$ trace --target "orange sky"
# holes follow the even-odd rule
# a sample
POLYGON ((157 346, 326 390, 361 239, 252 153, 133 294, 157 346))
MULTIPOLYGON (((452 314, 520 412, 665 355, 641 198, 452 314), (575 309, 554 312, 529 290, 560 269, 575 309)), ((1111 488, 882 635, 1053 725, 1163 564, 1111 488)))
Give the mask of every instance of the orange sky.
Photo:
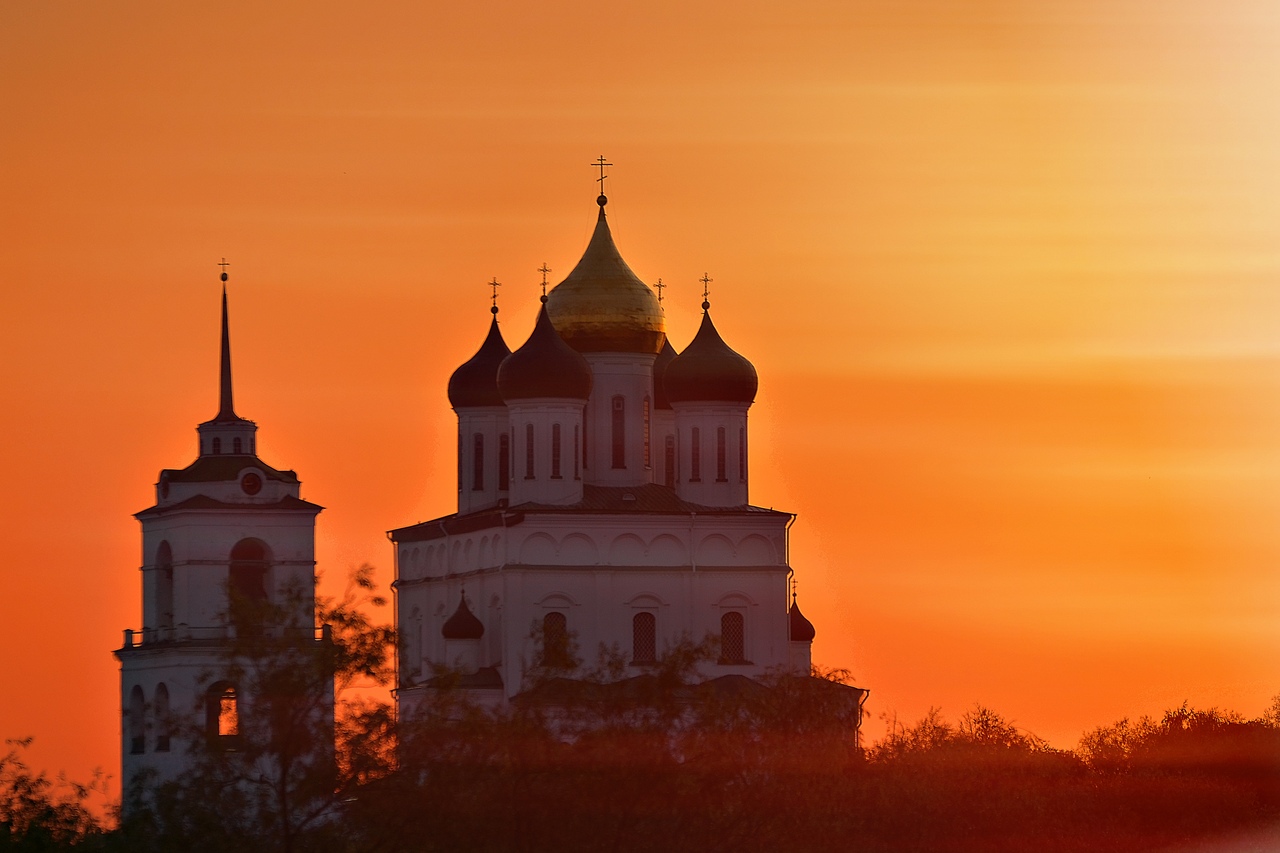
POLYGON ((332 578, 366 560, 391 580, 387 529, 449 512, 454 504, 453 422, 444 383, 484 335, 489 277, 501 280, 504 329, 512 347, 529 334, 543 260, 557 281, 578 260, 595 218, 592 158, 609 157, 612 233, 639 276, 665 282, 671 339, 682 348, 695 330, 700 275, 711 273, 716 325, 762 377, 752 421, 753 501, 799 513, 791 544, 803 608, 817 626, 816 661, 850 668, 871 693, 870 710, 913 720, 934 704, 953 716, 980 700, 1064 747, 1088 727, 1190 701, 1258 714, 1280 687, 1280 286, 1280 14, 1269 1, 887 2, 549 4, 291 3, 11 3, 0 6, 0 251, 5 285, 3 471, 9 641, 0 654, 0 736, 36 735, 36 763, 83 778, 94 765, 118 773, 118 676, 110 652, 140 619, 139 530, 130 514, 149 505, 157 471, 193 460, 196 424, 216 411, 218 259, 229 258, 237 411, 258 421, 264 461, 299 471, 307 498, 327 506, 317 529, 318 560, 332 578))

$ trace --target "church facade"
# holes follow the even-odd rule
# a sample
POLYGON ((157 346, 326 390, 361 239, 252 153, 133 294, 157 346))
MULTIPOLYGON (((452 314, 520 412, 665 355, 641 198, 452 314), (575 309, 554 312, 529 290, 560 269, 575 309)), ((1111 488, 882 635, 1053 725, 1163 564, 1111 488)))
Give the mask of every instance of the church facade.
POLYGON ((502 703, 526 690, 531 670, 549 665, 562 674, 580 673, 602 653, 641 676, 670 648, 683 640, 718 639, 718 655, 698 673, 707 680, 726 675, 808 674, 814 630, 789 593, 788 534, 794 515, 753 505, 749 499, 748 413, 759 387, 755 367, 722 340, 704 297, 701 328, 680 353, 667 338, 662 300, 625 263, 613 240, 601 194, 596 227, 582 258, 565 279, 544 295, 534 328, 524 344, 510 351, 498 324, 496 301, 487 336, 476 354, 453 372, 447 393, 457 416, 457 511, 442 517, 389 531, 395 545, 398 628, 401 634, 398 700, 404 712, 443 682, 469 689, 474 697, 502 703))

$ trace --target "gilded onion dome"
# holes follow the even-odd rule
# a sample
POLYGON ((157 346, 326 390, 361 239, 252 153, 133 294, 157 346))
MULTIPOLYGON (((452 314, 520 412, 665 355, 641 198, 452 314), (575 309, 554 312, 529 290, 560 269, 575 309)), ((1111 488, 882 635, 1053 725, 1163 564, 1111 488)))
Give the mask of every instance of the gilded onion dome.
POLYGON ((810 642, 816 637, 816 631, 813 625, 801 612, 796 601, 794 592, 793 599, 789 612, 789 630, 790 640, 794 642, 810 642))
POLYGON ((758 377, 752 364, 725 344, 715 328, 707 311, 708 305, 704 302, 704 314, 700 328, 692 342, 672 360, 663 373, 662 386, 669 402, 724 402, 751 405, 758 389, 758 377))
POLYGON ((444 639, 461 640, 476 640, 481 639, 484 633, 484 626, 469 608, 465 595, 463 594, 455 611, 442 627, 441 632, 444 639))
POLYGON ((497 376, 500 365, 511 353, 501 334, 496 317, 496 305, 489 332, 481 347, 474 356, 455 370, 448 383, 448 398, 453 408, 495 406, 503 406, 503 400, 498 390, 497 376))
POLYGON ((669 340, 664 338, 663 348, 656 357, 653 368, 654 402, 655 409, 671 409, 670 401, 666 393, 663 378, 666 368, 678 354, 671 344, 669 340))
POLYGON ((580 352, 621 352, 655 354, 660 351, 665 335, 665 316, 661 305, 651 289, 637 277, 622 258, 613 240, 605 215, 605 197, 601 195, 599 215, 595 230, 582 258, 568 276, 548 294, 547 309, 553 323, 566 342, 580 352))
POLYGON ((533 331, 526 343, 502 361, 497 373, 497 386, 503 400, 508 402, 519 399, 564 398, 585 400, 589 397, 592 385, 591 370, 585 359, 562 339, 548 317, 547 307, 544 302, 533 331))

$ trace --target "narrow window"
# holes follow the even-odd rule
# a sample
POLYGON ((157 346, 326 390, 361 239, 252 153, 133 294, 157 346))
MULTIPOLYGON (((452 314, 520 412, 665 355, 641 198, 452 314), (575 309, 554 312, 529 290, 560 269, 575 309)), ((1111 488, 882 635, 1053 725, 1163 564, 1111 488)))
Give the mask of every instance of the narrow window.
POLYGON ((719 664, 737 664, 746 663, 744 652, 745 642, 744 618, 742 613, 734 611, 723 613, 721 620, 721 654, 719 664))
POLYGON ((738 462, 739 478, 741 482, 746 482, 747 478, 747 453, 745 428, 739 428, 738 462))
POLYGON ((665 471, 665 484, 667 487, 674 488, 676 476, 676 440, 674 435, 667 435, 665 441, 664 453, 665 455, 664 463, 665 471))
POLYGON ((218 682, 210 687, 206 695, 205 704, 205 723, 207 739, 212 748, 228 751, 234 751, 238 745, 240 730, 238 696, 235 686, 227 682, 218 682))
POLYGON ((643 401, 642 410, 643 461, 644 466, 647 470, 652 468, 651 437, 651 405, 649 397, 646 396, 643 401))
POLYGON ((136 685, 131 689, 128 712, 129 748, 130 754, 141 754, 145 752, 145 698, 141 686, 136 685))
POLYGON ((690 459, 691 471, 690 482, 700 482, 700 428, 694 426, 691 430, 690 459))
POLYGON ((622 469, 626 467, 625 456, 625 414, 624 399, 621 395, 612 397, 612 467, 616 469, 622 469))
POLYGON ((473 470, 472 474, 473 490, 479 491, 484 489, 484 436, 480 433, 475 433, 473 437, 473 470))
POLYGON ((647 612, 640 612, 633 617, 633 664, 646 664, 656 662, 656 619, 653 613, 647 612))
POLYGON ((579 455, 580 425, 575 424, 574 429, 574 443, 573 447, 574 463, 574 480, 580 479, 579 455))
POLYGON ((573 663, 569 655, 569 640, 566 614, 553 610, 544 616, 542 628, 543 654, 542 658, 544 666, 555 668, 572 668, 573 663))
POLYGON ((551 477, 557 479, 561 479, 561 424, 552 424, 551 468, 551 477))
POLYGON ((716 441, 716 470, 717 474, 716 478, 717 482, 727 482, 726 445, 726 431, 724 427, 718 427, 716 441))
MULTIPOLYGON (((157 613, 157 627, 161 629, 168 629, 173 627, 174 614, 174 594, 172 556, 171 548, 168 542, 164 541, 159 546, 156 557, 157 585, 156 605, 157 613)), ((171 638, 162 633, 159 639, 163 641, 171 638)))
POLYGON ((525 433, 525 458, 526 466, 525 479, 534 479, 534 426, 527 423, 525 433))
POLYGON ((233 454, 238 455, 242 454, 242 439, 238 437, 233 438, 233 454))
POLYGON ((216 455, 217 454, 221 454, 221 439, 215 436, 212 440, 212 453, 216 455))
POLYGON ((154 715, 157 733, 156 752, 170 752, 171 738, 171 726, 169 700, 169 694, 165 683, 160 683, 156 688, 154 704, 154 715))
POLYGON ((510 438, 508 433, 502 433, 499 438, 499 460, 498 487, 499 491, 508 491, 510 486, 510 438))
POLYGON ((458 436, 457 457, 457 488, 460 494, 464 489, 465 454, 464 437, 460 432, 458 436))
POLYGON ((244 636, 254 636, 259 633, 268 615, 265 605, 267 598, 265 584, 268 565, 266 548, 259 540, 246 539, 236 544, 231 551, 228 582, 229 588, 229 614, 238 631, 244 636))

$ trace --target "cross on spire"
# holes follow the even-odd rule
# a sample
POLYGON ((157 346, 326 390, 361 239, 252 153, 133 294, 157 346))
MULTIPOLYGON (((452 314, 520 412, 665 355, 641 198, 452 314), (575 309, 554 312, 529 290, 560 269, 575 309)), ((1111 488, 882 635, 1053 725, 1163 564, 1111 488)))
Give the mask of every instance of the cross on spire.
POLYGON ((663 300, 663 291, 668 285, 664 285, 660 277, 655 285, 658 295, 658 301, 661 303, 663 300))
POLYGON ((709 310, 709 285, 714 279, 710 278, 708 274, 704 271, 704 276, 700 280, 703 284, 703 302, 702 306, 704 311, 709 310))
POLYGON ((604 182, 607 176, 604 168, 614 165, 606 161, 605 157, 602 154, 592 165, 599 170, 600 174, 596 181, 600 184, 600 193, 598 200, 602 207, 607 200, 604 192, 605 186, 604 182))
POLYGON ((224 256, 222 260, 218 265, 223 268, 220 277, 221 281, 226 282, 228 279, 228 275, 226 271, 226 267, 230 265, 226 260, 224 256))
POLYGON ((544 261, 543 265, 537 270, 542 276, 541 284, 542 294, 545 298, 547 290, 547 275, 551 270, 544 261))
POLYGON ((495 277, 489 282, 485 284, 491 287, 492 291, 491 296, 491 304, 495 314, 496 312, 496 301, 498 289, 502 284, 495 277))

